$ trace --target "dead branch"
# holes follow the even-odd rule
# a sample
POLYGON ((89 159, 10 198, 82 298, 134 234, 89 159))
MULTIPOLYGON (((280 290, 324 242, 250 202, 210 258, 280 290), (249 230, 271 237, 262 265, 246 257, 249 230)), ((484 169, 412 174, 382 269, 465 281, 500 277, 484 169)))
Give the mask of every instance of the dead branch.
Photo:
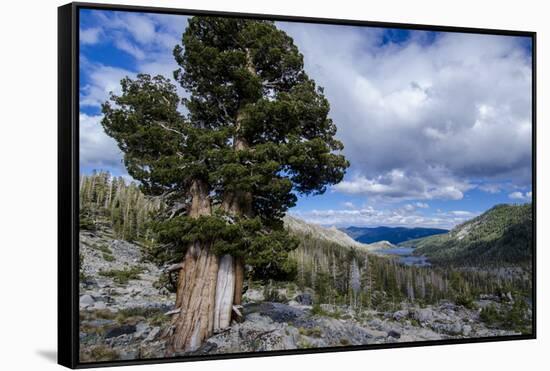
POLYGON ((182 308, 176 308, 176 309, 166 312, 165 315, 167 315, 167 316, 180 313, 181 309, 182 308))

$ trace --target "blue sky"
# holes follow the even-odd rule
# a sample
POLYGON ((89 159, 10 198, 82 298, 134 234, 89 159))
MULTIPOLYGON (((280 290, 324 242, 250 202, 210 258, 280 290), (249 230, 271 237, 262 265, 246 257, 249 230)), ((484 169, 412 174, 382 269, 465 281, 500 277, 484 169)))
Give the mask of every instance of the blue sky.
MULTIPOLYGON (((468 219, 499 203, 528 203, 531 198, 531 46, 529 38, 342 26, 278 22, 277 26, 289 34, 304 55, 305 69, 324 90, 331 104, 331 115, 338 128, 338 136, 345 146, 344 153, 352 164, 343 181, 320 196, 300 197, 297 206, 291 210, 294 215, 314 223, 343 226, 351 225, 372 226, 382 225, 451 227, 468 219)), ((90 10, 82 10, 80 18, 80 111, 81 173, 87 174, 99 168, 130 179, 121 161, 122 156, 115 142, 102 131, 100 104, 107 99, 110 91, 118 92, 120 78, 140 73, 161 74, 169 78, 177 67, 171 53, 188 23, 185 16, 90 10)), ((179 88, 180 96, 187 93, 179 88)))

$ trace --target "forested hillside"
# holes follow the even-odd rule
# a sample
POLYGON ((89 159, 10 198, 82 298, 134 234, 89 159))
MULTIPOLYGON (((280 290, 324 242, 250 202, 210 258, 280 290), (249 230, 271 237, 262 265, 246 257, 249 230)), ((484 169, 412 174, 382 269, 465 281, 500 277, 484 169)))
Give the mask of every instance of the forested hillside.
POLYGON ((319 303, 348 304, 355 307, 378 308, 397 308, 404 301, 424 303, 435 303, 439 300, 446 299, 462 302, 469 302, 480 295, 512 291, 528 295, 530 290, 530 282, 514 277, 496 279, 491 273, 479 271, 455 270, 401 265, 394 259, 375 255, 353 247, 345 248, 338 244, 325 241, 308 234, 296 234, 300 241, 300 246, 290 255, 297 260, 297 274, 296 281, 300 287, 308 287, 314 289, 319 303))
POLYGON ((160 211, 162 207, 161 198, 146 198, 135 183, 127 184, 122 177, 112 177, 108 172, 96 172, 92 176, 80 176, 79 208, 80 212, 80 229, 94 230, 102 223, 108 223, 112 228, 116 237, 122 239, 130 241, 151 239, 152 235, 149 226, 151 213, 160 211))
POLYGON ((521 205, 497 205, 479 216, 454 228, 449 233, 406 242, 401 245, 416 246, 415 254, 428 256, 431 262, 443 265, 478 266, 522 266, 530 263, 532 255, 532 240, 533 236, 532 223, 532 203, 521 205))

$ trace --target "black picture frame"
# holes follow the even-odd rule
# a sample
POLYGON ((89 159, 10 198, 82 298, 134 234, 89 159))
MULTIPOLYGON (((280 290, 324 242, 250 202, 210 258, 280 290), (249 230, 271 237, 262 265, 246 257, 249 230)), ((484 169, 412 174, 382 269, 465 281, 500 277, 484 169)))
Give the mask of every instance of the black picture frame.
POLYGON ((536 204, 537 194, 536 177, 536 32, 448 26, 321 18, 213 11, 89 3, 81 3, 77 2, 58 7, 58 320, 58 363, 69 368, 81 368, 194 361, 334 352, 457 344, 536 339, 537 328, 536 323, 536 204), (240 353, 152 359, 83 363, 79 362, 79 280, 78 269, 79 265, 78 214, 79 148, 79 9, 112 10, 168 14, 193 15, 204 15, 308 23, 382 27, 399 29, 436 31, 529 37, 532 41, 532 189, 533 245, 532 264, 533 334, 496 337, 408 342, 389 344, 380 344, 280 351, 270 351, 255 353, 240 353))

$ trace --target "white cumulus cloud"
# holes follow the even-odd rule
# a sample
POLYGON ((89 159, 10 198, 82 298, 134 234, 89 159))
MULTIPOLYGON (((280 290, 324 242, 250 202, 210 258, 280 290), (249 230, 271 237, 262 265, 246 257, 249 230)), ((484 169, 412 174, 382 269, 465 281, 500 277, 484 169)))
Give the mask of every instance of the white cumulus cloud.
POLYGON ((407 173, 400 169, 394 169, 386 173, 383 173, 371 179, 364 176, 355 176, 348 180, 345 180, 333 186, 334 190, 349 194, 364 195, 376 198, 398 200, 418 200, 441 199, 459 200, 463 198, 465 192, 473 186, 457 178, 450 177, 445 171, 434 169, 425 172, 407 173))
POLYGON ((91 27, 93 28, 81 29, 79 30, 79 34, 80 42, 86 45, 92 44, 96 44, 99 40, 102 33, 101 28, 97 27, 91 27))
POLYGON ((511 199, 518 200, 530 200, 532 197, 532 192, 526 192, 524 193, 520 191, 516 191, 511 193, 507 196, 511 199))
POLYGON ((328 25, 304 25, 297 23, 280 23, 291 36, 304 54, 306 70, 324 88, 331 105, 331 114, 338 128, 338 135, 345 145, 344 152, 352 164, 344 182, 333 188, 337 191, 377 198, 410 199, 462 199, 466 190, 488 183, 492 184, 482 189, 488 192, 497 192, 499 183, 508 182, 516 186, 528 186, 531 180, 531 61, 526 39, 518 37, 452 33, 439 33, 434 36, 424 32, 413 32, 408 40, 398 43, 382 43, 382 32, 378 29, 328 25))
POLYGON ((118 169, 117 173, 121 174, 126 172, 122 163, 122 154, 118 147, 114 139, 106 135, 100 123, 102 115, 91 116, 81 113, 80 116, 80 166, 92 170, 118 169))
MULTIPOLYGON (((111 91, 117 93, 120 89, 120 79, 126 76, 133 77, 139 73, 147 73, 153 75, 162 75, 170 79, 174 78, 172 72, 178 68, 171 51, 181 39, 182 34, 187 25, 187 17, 174 15, 132 13, 112 11, 95 11, 87 16, 98 26, 84 31, 84 39, 81 32, 81 41, 83 45, 102 43, 129 55, 135 59, 131 70, 126 70, 117 66, 107 65, 101 59, 91 60, 87 58, 88 49, 81 48, 81 67, 88 81, 81 88, 81 106, 98 107, 108 98, 111 91)), ((174 81, 180 95, 186 96, 186 92, 174 81)))

